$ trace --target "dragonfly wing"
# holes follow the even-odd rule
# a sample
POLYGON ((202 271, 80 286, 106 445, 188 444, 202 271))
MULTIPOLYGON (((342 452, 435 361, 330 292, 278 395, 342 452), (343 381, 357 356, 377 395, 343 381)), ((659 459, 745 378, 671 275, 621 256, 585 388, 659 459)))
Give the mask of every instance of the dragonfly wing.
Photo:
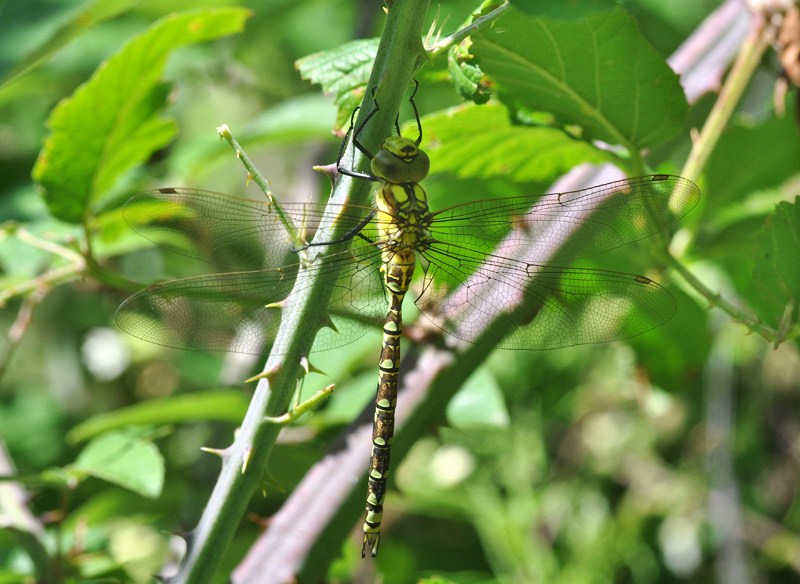
POLYGON ((277 206, 264 201, 242 199, 215 192, 186 188, 162 188, 138 194, 131 198, 123 208, 123 215, 127 223, 136 231, 148 239, 184 255, 206 260, 217 266, 232 269, 255 270, 274 268, 296 261, 293 250, 296 246, 289 229, 298 230, 309 242, 314 235, 319 235, 318 242, 332 241, 325 233, 316 233, 320 225, 329 224, 332 217, 347 230, 354 229, 371 210, 365 207, 289 203, 281 205, 282 217, 277 206))
MULTIPOLYGON (((262 354, 273 341, 284 314, 280 304, 292 294, 302 291, 306 285, 295 283, 300 263, 275 269, 215 274, 174 280, 148 287, 124 301, 116 312, 116 322, 121 329, 136 337, 161 345, 185 349, 262 354)), ((336 348, 352 342, 374 327, 374 309, 381 301, 375 298, 381 284, 378 277, 368 273, 380 259, 377 248, 364 244, 353 249, 335 254, 325 263, 311 263, 308 268, 316 279, 333 278, 331 302, 340 309, 330 316, 336 330, 323 329, 316 347, 320 350, 336 348)), ((302 336, 314 336, 323 322, 321 309, 319 318, 308 318, 283 324, 302 336)))
POLYGON ((537 196, 525 196, 474 202, 449 208, 435 214, 430 232, 435 240, 449 242, 466 250, 473 250, 477 253, 491 253, 499 242, 503 246, 502 254, 508 257, 517 257, 529 247, 532 241, 536 242, 538 257, 534 258, 539 263, 560 262, 593 256, 674 228, 682 217, 696 205, 700 195, 699 188, 692 182, 679 176, 656 175, 626 179, 575 191, 537 196))
MULTIPOLYGON (((314 346, 315 350, 324 350, 335 349, 360 337, 368 331, 377 329, 385 319, 387 304, 380 270, 381 260, 379 249, 372 243, 357 237, 341 256, 347 258, 345 265, 334 282, 327 308, 327 312, 333 326, 322 328, 317 335, 314 346)), ((366 228, 363 232, 371 233, 374 229, 366 228)))
POLYGON ((495 256, 481 262, 453 256, 434 247, 425 254, 429 262, 424 291, 418 302, 425 316, 445 332, 468 342, 480 343, 487 328, 497 320, 514 318, 508 325, 510 332, 499 342, 489 341, 496 347, 508 349, 550 349, 581 344, 605 342, 631 337, 646 332, 669 320, 675 312, 675 300, 668 291, 648 278, 624 273, 584 268, 572 268, 519 262, 495 256))

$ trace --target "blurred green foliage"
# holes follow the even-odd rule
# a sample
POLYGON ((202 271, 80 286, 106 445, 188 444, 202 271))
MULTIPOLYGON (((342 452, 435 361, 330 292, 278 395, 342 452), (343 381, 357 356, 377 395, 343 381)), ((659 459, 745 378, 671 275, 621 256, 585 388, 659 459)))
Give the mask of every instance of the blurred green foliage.
MULTIPOLYGON (((334 161, 343 127, 360 98, 383 21, 381 3, 338 0, 201 1, 187 12, 183 2, 34 1, 5 4, 0 27, 0 283, 2 344, 0 354, 0 475, 19 479, 0 486, 0 579, 78 582, 99 578, 144 582, 165 565, 181 540, 168 534, 193 528, 214 485, 219 463, 200 448, 226 448, 246 410, 249 391, 243 380, 261 369, 259 359, 165 349, 125 336, 113 327, 113 311, 126 296, 146 283, 199 273, 204 264, 159 249, 129 231, 119 210, 130 194, 159 186, 184 185, 259 198, 230 148, 216 137, 215 127, 227 123, 284 201, 324 200, 330 185, 310 167, 334 161)), ((497 351, 479 365, 456 395, 418 435, 390 482, 382 554, 374 561, 359 558, 354 538, 329 551, 334 562, 317 567, 329 582, 363 581, 376 571, 383 582, 727 582, 741 572, 756 581, 793 582, 799 577, 800 519, 797 512, 800 361, 797 350, 800 147, 793 115, 775 116, 771 103, 774 69, 753 78, 746 98, 713 152, 701 184, 704 198, 672 242, 671 252, 704 283, 788 340, 777 349, 707 301, 664 263, 649 241, 608 255, 606 266, 651 275, 675 295, 679 311, 667 325, 630 341, 544 352, 497 351)), ((457 51, 464 75, 496 96, 488 105, 462 104, 453 83, 455 55, 438 54, 420 71, 417 101, 433 166, 426 186, 436 209, 473 199, 539 192, 577 163, 613 161, 630 172, 640 148, 659 147, 648 163, 655 171, 678 172, 692 143, 686 122, 707 116, 707 102, 688 104, 663 59, 694 32, 713 6, 684 2, 579 3, 586 14, 521 2, 522 12, 482 30, 457 51), (619 151, 597 148, 594 138, 619 146, 619 151)), ((336 382, 334 396, 283 434, 265 473, 265 497, 254 500, 215 580, 224 582, 259 535, 261 519, 278 512, 295 485, 374 397, 379 330, 346 347, 311 356, 320 371, 305 378, 305 395, 336 382)), ((449 35, 479 6, 476 1, 445 1, 427 17, 449 35)))

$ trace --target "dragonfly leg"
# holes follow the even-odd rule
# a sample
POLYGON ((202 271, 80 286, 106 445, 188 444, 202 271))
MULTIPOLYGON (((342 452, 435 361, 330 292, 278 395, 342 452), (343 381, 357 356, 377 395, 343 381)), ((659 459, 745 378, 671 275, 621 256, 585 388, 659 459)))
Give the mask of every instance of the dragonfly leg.
POLYGON ((376 214, 374 210, 366 216, 361 222, 339 239, 334 241, 320 242, 314 242, 308 243, 301 247, 292 249, 293 252, 298 252, 316 246, 328 246, 348 242, 356 236, 360 236, 368 242, 373 243, 370 239, 360 234, 360 231, 374 219, 376 214))

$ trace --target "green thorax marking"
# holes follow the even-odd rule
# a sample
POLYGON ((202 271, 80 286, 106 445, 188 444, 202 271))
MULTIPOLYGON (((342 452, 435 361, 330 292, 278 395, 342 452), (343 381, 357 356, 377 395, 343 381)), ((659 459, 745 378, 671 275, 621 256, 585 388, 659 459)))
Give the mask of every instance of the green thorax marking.
POLYGON ((425 191, 418 183, 427 176, 429 168, 429 157, 418 147, 414 141, 400 136, 392 136, 383 143, 381 151, 372 158, 372 172, 384 181, 376 196, 377 220, 379 238, 382 243, 384 264, 396 261, 413 269, 414 251, 425 252, 430 244, 429 226, 432 220, 425 191))

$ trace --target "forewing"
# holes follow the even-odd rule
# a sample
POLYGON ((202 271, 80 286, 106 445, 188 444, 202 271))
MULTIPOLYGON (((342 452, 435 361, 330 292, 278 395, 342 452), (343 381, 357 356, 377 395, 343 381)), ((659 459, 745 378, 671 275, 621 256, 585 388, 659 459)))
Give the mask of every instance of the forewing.
POLYGON ((316 233, 321 225, 330 225, 333 219, 347 231, 356 228, 372 209, 366 207, 296 203, 276 205, 269 202, 236 198, 221 193, 187 188, 162 188, 138 194, 131 198, 124 207, 123 216, 133 229, 150 240, 187 256, 203 259, 223 268, 251 270, 275 268, 298 260, 292 251, 298 247, 290 232, 296 230, 302 239, 309 241, 316 235, 318 243, 332 242, 333 236, 327 233, 316 233))
POLYGON ((647 277, 610 271, 564 267, 557 263, 596 255, 670 229, 696 204, 700 193, 695 184, 681 177, 657 175, 622 180, 581 190, 534 197, 518 197, 465 204, 435 214, 431 230, 433 241, 424 255, 428 265, 423 293, 418 302, 426 316, 447 333, 470 342, 479 342, 487 325, 513 311, 517 320, 511 324, 511 332, 496 346, 517 349, 545 349, 588 343, 604 342, 635 336, 662 324, 674 314, 675 304, 670 293, 647 277))
POLYGON ((435 213, 430 235, 436 240, 453 244, 471 254, 490 254, 498 242, 503 242, 503 256, 518 257, 520 251, 527 249, 532 241, 537 242, 540 263, 561 262, 593 256, 674 228, 682 217, 694 207, 699 199, 699 188, 692 182, 679 176, 655 175, 627 179, 570 192, 480 201, 457 206, 435 213))

